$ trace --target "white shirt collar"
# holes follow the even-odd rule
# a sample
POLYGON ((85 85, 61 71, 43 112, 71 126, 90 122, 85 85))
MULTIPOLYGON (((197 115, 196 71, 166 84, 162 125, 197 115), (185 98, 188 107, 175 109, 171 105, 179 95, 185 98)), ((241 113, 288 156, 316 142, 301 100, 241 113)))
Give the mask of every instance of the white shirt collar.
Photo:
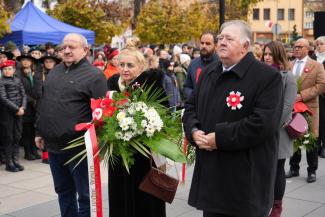
POLYGON ((235 64, 227 68, 223 65, 222 64, 223 72, 228 71, 229 71, 238 64, 235 64))
POLYGON ((306 63, 308 58, 308 55, 306 55, 303 59, 299 60, 300 59, 296 59, 296 61, 300 61, 301 62, 306 63))

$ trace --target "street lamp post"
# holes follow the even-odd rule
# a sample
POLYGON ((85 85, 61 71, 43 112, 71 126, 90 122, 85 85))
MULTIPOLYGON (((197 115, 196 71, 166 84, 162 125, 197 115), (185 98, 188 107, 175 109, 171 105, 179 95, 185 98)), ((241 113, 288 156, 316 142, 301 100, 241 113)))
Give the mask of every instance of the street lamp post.
POLYGON ((220 14, 219 21, 219 29, 221 26, 225 21, 225 0, 219 0, 219 16, 220 14))

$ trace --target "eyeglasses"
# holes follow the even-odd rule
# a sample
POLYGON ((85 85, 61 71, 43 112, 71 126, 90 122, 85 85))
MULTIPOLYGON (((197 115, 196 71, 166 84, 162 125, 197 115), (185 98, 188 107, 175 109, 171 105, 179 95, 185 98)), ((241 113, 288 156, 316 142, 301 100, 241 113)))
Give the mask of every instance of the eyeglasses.
POLYGON ((294 49, 301 49, 306 46, 294 46, 294 49))
POLYGON ((226 43, 231 43, 236 40, 232 37, 227 35, 219 35, 217 36, 218 42, 220 42, 225 39, 226 43))
POLYGON ((135 67, 135 64, 131 63, 125 63, 121 62, 119 65, 119 67, 124 68, 125 68, 125 66, 129 69, 131 69, 135 67))

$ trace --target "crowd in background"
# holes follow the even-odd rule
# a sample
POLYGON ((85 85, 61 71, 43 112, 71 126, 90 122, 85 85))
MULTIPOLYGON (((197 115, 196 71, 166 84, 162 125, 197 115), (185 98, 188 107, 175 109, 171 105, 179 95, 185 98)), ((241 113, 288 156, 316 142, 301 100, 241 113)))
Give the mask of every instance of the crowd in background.
MULTIPOLYGON (((48 163, 48 155, 46 150, 38 150, 35 145, 35 122, 38 116, 38 108, 42 93, 43 85, 52 69, 63 60, 65 47, 61 45, 54 45, 50 42, 40 46, 23 46, 21 50, 12 42, 8 42, 4 46, 0 46, 0 77, 0 104, 0 128, 0 162, 5 165, 5 169, 10 172, 16 172, 24 170, 18 159, 19 151, 19 146, 24 147, 24 156, 26 160, 42 159, 42 163, 48 163)), ((307 182, 315 182, 318 159, 318 155, 325 159, 325 130, 324 126, 325 120, 325 100, 322 95, 325 91, 325 36, 321 36, 311 43, 305 39, 299 39, 291 46, 285 45, 277 41, 273 41, 266 44, 253 43, 251 51, 256 59, 278 70, 282 74, 284 91, 284 106, 281 121, 286 121, 291 118, 294 101, 304 101, 307 105, 312 101, 311 109, 315 111, 312 121, 313 131, 318 139, 319 147, 315 148, 314 152, 307 153, 308 169, 308 175, 307 182), (307 85, 306 90, 313 91, 312 96, 307 95, 307 91, 303 92, 304 88, 297 92, 297 81, 308 66, 312 70, 317 69, 315 81, 307 85), (300 68, 300 63, 305 66, 300 68), (323 66, 318 71, 318 66, 323 66)), ((137 47, 146 59, 145 68, 147 72, 160 71, 163 75, 162 85, 168 97, 168 106, 172 112, 183 108, 185 102, 191 95, 205 67, 219 61, 217 45, 224 43, 231 43, 232 38, 218 36, 214 32, 206 31, 200 37, 200 41, 197 47, 187 44, 180 44, 168 46, 162 45, 142 45, 139 39, 135 37, 128 41, 129 46, 137 47)), ((279 131, 283 130, 282 138, 280 133, 280 147, 288 147, 279 151, 274 194, 273 216, 280 216, 282 208, 282 200, 285 188, 285 178, 290 178, 299 175, 299 164, 301 157, 301 153, 293 153, 293 142, 281 127, 279 131), (285 159, 290 158, 290 171, 285 175, 284 168, 285 159)), ((101 49, 88 50, 87 60, 101 71, 107 80, 121 73, 120 56, 123 51, 106 45, 101 49)), ((224 72, 232 70, 224 68, 224 72)))
MULTIPOLYGON (((199 46, 194 46, 189 44, 165 45, 142 45, 139 39, 134 40, 135 44, 146 57, 148 69, 157 69, 163 71, 164 75, 164 81, 163 86, 169 98, 169 106, 172 111, 183 108, 184 103, 187 97, 191 94, 191 90, 194 88, 201 71, 205 66, 218 59, 216 52, 217 36, 214 32, 206 32, 201 35, 199 46)), ((34 143, 34 125, 37 115, 37 102, 41 95, 42 91, 42 85, 51 69, 62 60, 64 48, 60 45, 55 45, 50 42, 44 45, 32 46, 24 45, 21 50, 12 42, 8 42, 4 45, 0 45, 0 64, 11 59, 15 61, 15 76, 19 78, 23 85, 27 99, 27 103, 25 111, 22 117, 23 126, 21 131, 22 135, 19 141, 19 145, 24 147, 25 155, 25 159, 29 160, 42 159, 43 163, 47 163, 47 154, 44 150, 41 157, 34 143)), ((88 53, 87 58, 93 65, 103 72, 107 80, 118 72, 118 57, 121 50, 106 45, 100 49, 90 49, 88 53)), ((325 37, 323 36, 310 43, 308 50, 309 57, 323 64, 325 60, 325 37)), ((252 51, 257 60, 264 61, 265 44, 254 43, 252 47, 252 51)), ((285 49, 287 59, 292 62, 295 58, 293 51, 294 47, 287 45, 283 45, 285 49)), ((6 161, 5 144, 1 144, 1 161, 4 165, 6 161)), ((325 158, 325 148, 321 153, 325 158)))

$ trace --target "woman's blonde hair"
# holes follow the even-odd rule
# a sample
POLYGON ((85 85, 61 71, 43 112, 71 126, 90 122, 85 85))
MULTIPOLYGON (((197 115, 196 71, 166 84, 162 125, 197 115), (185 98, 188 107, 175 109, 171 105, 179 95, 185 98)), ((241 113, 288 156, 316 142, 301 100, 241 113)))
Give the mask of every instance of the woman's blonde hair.
MULTIPOLYGON (((134 57, 139 64, 143 69, 143 71, 147 70, 148 64, 146 59, 143 54, 138 48, 136 45, 137 43, 133 40, 129 41, 127 41, 127 45, 126 46, 120 53, 118 57, 119 63, 121 59, 121 58, 125 56, 130 56, 134 57)), ((141 41, 137 38, 139 41, 139 42, 141 41)))
POLYGON ((258 59, 260 61, 261 61, 263 53, 263 51, 260 46, 261 45, 255 44, 253 46, 252 52, 253 50, 253 54, 257 60, 258 59))
POLYGON ((141 44, 140 39, 138 37, 134 36, 131 37, 126 39, 126 43, 125 48, 130 48, 128 47, 134 48, 138 48, 141 44))

